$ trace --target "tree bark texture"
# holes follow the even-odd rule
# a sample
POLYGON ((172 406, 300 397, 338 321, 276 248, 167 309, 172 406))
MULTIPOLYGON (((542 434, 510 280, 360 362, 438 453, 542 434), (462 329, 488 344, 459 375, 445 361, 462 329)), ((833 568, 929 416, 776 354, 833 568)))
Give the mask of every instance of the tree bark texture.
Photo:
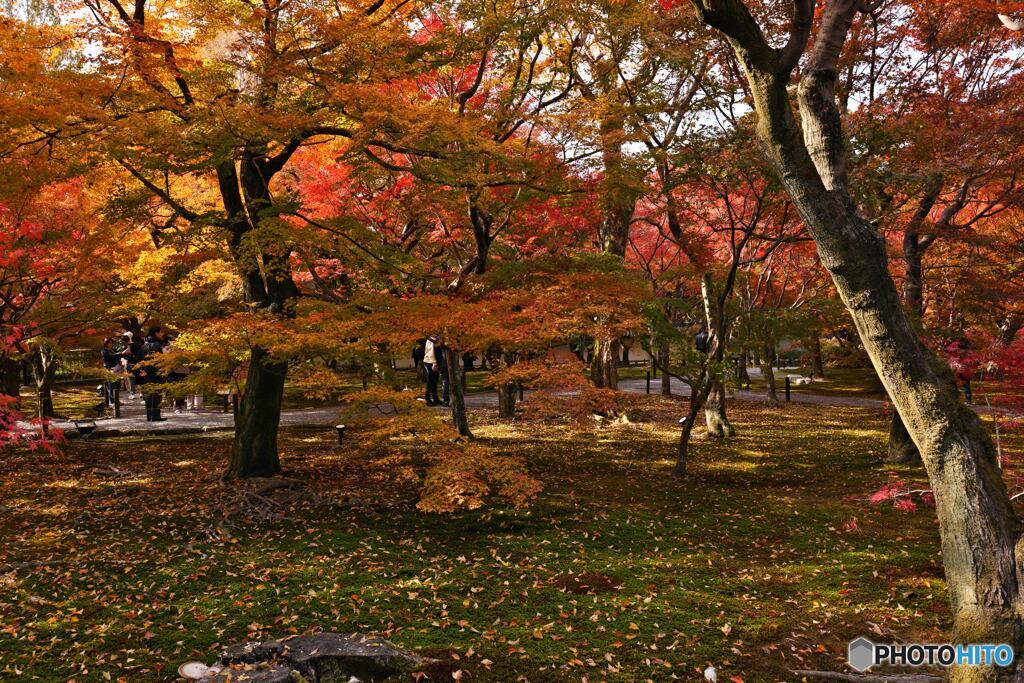
MULTIPOLYGON (((910 434, 919 449, 934 493, 945 569, 954 620, 953 637, 959 643, 1007 642, 1019 652, 1024 641, 1024 602, 1020 592, 1021 568, 1017 555, 1021 531, 998 467, 994 447, 976 413, 959 401, 953 376, 920 339, 888 270, 884 242, 872 224, 860 217, 844 182, 842 160, 844 140, 832 90, 843 42, 855 14, 863 6, 860 0, 834 0, 823 7, 816 42, 803 68, 798 91, 802 125, 797 125, 787 92, 790 74, 803 53, 812 27, 814 2, 798 0, 786 47, 771 48, 753 16, 740 0, 692 0, 702 20, 726 34, 747 76, 758 116, 757 129, 765 151, 804 220, 878 374, 910 434)), ((1018 664, 1007 669, 986 666, 955 668, 948 673, 955 683, 1022 680, 1024 669, 1018 664)))

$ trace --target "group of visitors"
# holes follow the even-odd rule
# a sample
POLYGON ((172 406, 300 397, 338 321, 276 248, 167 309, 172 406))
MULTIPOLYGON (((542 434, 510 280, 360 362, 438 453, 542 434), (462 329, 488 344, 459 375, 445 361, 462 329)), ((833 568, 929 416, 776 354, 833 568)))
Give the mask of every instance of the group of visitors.
POLYGON ((423 339, 419 340, 413 350, 412 356, 420 378, 426 385, 425 395, 423 399, 429 406, 450 406, 450 388, 446 350, 437 335, 431 335, 423 339), (439 383, 441 388, 441 396, 439 397, 439 383))
MULTIPOLYGON (((105 383, 105 402, 108 407, 113 406, 122 386, 132 400, 142 399, 145 405, 146 421, 159 422, 167 420, 160 414, 164 393, 158 385, 179 381, 189 374, 189 368, 182 366, 174 367, 171 371, 164 373, 153 362, 156 355, 169 352, 173 339, 164 333, 160 326, 152 326, 144 338, 127 331, 120 338, 109 337, 104 340, 101 355, 103 367, 117 377, 105 383)), ((173 403, 175 412, 179 413, 184 409, 193 410, 203 406, 203 394, 194 394, 184 398, 176 398, 173 403)))

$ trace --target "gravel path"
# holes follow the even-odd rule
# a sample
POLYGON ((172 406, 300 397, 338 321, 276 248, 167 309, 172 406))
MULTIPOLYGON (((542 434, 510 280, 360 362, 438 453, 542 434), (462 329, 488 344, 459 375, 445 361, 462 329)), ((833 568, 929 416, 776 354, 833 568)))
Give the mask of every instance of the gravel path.
MULTIPOLYGON (((51 424, 71 438, 79 436, 77 424, 90 425, 95 422, 96 427, 89 438, 96 438, 136 435, 167 435, 200 433, 231 430, 234 422, 231 412, 224 412, 221 406, 208 407, 201 410, 176 413, 165 405, 162 412, 167 421, 154 423, 145 421, 143 400, 124 397, 122 401, 122 418, 105 417, 92 420, 67 421, 57 419, 51 424)), ((331 426, 341 419, 343 407, 337 405, 282 411, 281 426, 331 426)), ((802 392, 795 389, 791 392, 792 403, 831 406, 884 408, 888 401, 871 398, 827 396, 802 392)), ((473 392, 465 397, 469 408, 495 407, 497 403, 496 391, 473 392)), ((622 380, 619 385, 621 390, 641 394, 646 392, 646 380, 622 380)), ((740 390, 729 396, 755 402, 765 401, 764 392, 740 390)), ((685 397, 689 395, 688 387, 673 379, 672 386, 673 394, 685 397)), ((660 380, 652 380, 652 395, 660 390, 660 380)))

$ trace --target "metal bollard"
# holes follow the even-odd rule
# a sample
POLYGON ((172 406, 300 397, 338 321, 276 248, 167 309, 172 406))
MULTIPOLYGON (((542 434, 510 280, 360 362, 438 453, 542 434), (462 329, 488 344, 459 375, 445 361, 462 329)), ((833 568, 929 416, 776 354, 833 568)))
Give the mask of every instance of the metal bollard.
POLYGON ((649 394, 651 393, 651 373, 649 370, 646 374, 646 393, 649 394))
POLYGON ((785 378, 785 398, 786 402, 791 402, 791 381, 788 375, 785 378))

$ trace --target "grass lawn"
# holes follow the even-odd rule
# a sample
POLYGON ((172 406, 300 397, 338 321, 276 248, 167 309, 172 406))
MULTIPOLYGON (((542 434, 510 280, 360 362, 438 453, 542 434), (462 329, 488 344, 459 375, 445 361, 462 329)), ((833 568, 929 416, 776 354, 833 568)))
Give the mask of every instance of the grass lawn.
MULTIPOLYGON (((56 415, 72 418, 82 418, 91 410, 95 408, 103 399, 96 389, 101 383, 98 379, 95 383, 82 383, 59 385, 53 390, 52 395, 56 415)), ((34 417, 38 411, 38 404, 36 392, 29 388, 23 386, 21 394, 21 411, 27 417, 34 417)))
POLYGON ((226 435, 71 442, 62 455, 13 453, 0 460, 1 563, 59 559, 62 563, 0 574, 0 680, 173 680, 176 667, 186 659, 213 661, 222 645, 313 630, 358 631, 377 634, 444 659, 447 669, 428 680, 452 680, 451 671, 464 670, 468 681, 595 681, 694 680, 713 662, 722 681, 793 681, 792 668, 842 669, 847 641, 859 634, 927 641, 944 638, 949 618, 932 509, 904 513, 863 503, 888 477, 877 459, 884 453, 887 424, 877 410, 790 406, 774 412, 753 404, 732 403, 739 436, 724 443, 694 442, 691 479, 681 484, 670 479, 677 410, 660 402, 650 423, 605 427, 498 421, 492 410, 470 415, 476 433, 499 451, 523 455, 546 487, 530 510, 484 510, 444 516, 416 512, 414 487, 361 457, 358 433, 340 450, 328 431, 284 431, 281 442, 286 474, 326 497, 356 496, 374 506, 352 510, 300 501, 276 521, 244 521, 214 541, 209 534, 236 491, 217 484, 228 442, 226 435), (88 468, 98 464, 114 465, 123 476, 88 468))

